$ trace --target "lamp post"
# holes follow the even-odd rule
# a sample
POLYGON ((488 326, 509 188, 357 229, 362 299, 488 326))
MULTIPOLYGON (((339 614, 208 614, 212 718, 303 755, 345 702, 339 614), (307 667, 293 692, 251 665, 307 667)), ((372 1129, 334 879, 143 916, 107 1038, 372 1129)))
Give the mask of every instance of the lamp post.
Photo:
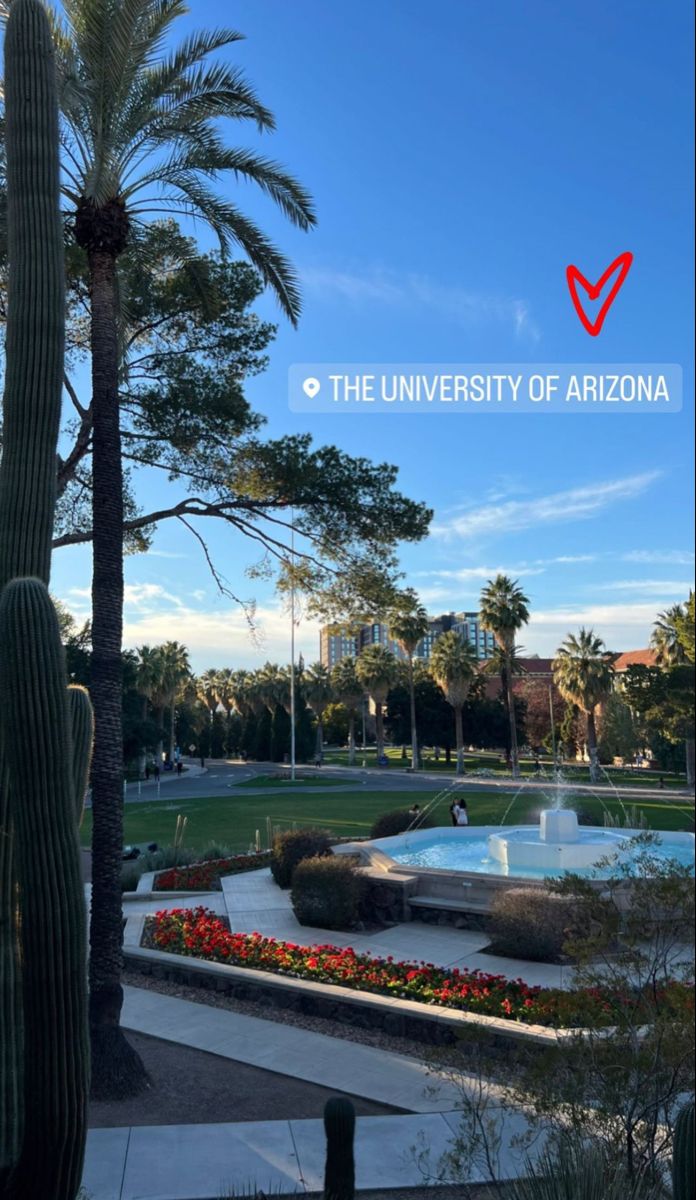
POLYGON ((291 780, 295 781, 296 769, 295 702, 295 595, 294 572, 294 511, 291 510, 291 640, 290 687, 290 718, 291 722, 290 737, 290 754, 291 780))

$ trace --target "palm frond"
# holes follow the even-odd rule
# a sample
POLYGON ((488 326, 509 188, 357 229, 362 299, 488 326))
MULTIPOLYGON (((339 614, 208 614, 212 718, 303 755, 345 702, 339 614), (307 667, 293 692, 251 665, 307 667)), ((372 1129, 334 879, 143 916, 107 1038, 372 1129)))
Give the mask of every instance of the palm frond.
POLYGON ((291 264, 258 227, 237 208, 222 199, 202 182, 199 176, 192 173, 177 175, 174 194, 167 196, 167 207, 185 212, 190 217, 203 219, 217 235, 223 253, 235 242, 244 252, 274 292, 282 309, 293 325, 297 323, 301 309, 301 299, 296 275, 291 264))

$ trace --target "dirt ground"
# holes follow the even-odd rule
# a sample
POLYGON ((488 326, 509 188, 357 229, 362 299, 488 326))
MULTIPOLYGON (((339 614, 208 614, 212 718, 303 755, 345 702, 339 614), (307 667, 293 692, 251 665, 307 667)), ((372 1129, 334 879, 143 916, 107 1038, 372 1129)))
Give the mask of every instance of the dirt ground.
MULTIPOLYGON (((95 1128, 141 1125, 187 1124, 313 1118, 322 1116, 325 1102, 334 1093, 330 1089, 148 1036, 129 1032, 128 1039, 140 1054, 152 1081, 152 1088, 139 1097, 119 1102, 94 1102, 90 1105, 89 1124, 95 1128)), ((400 1110, 351 1096, 358 1115, 391 1115, 400 1110)))

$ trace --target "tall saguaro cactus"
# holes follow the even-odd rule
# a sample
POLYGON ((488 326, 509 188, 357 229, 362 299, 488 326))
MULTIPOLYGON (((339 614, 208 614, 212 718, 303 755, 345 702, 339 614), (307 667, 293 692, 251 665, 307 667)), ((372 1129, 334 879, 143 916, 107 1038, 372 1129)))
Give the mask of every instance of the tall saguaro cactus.
POLYGON ((5 90, 9 277, 2 460, 0 467, 0 916, 0 1187, 3 1197, 73 1200, 79 1188, 84 1150, 88 1080, 85 911, 77 832, 91 749, 91 717, 86 695, 69 692, 56 614, 47 591, 55 501, 55 470, 63 375, 64 317, 63 237, 59 205, 58 117, 54 60, 49 22, 39 0, 13 0, 5 36, 5 90))

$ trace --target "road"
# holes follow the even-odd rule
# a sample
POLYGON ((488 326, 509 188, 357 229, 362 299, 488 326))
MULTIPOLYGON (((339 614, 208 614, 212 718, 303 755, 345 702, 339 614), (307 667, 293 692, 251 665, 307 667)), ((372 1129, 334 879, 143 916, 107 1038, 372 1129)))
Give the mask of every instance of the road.
MULTIPOLYGON (((324 776, 333 783, 324 790, 319 783, 311 783, 311 793, 320 794, 324 791, 339 794, 345 790, 336 780, 345 781, 345 789, 352 791, 364 786, 371 791, 397 792, 430 791, 434 793, 447 790, 463 792, 499 791, 509 793, 518 789, 553 794, 559 790, 571 791, 575 794, 618 794, 624 799, 657 799, 681 803, 694 801, 693 793, 653 787, 636 786, 617 788, 610 784, 595 785, 575 783, 556 784, 548 780, 526 780, 514 782, 510 779, 468 778, 457 780, 451 776, 423 771, 416 774, 395 769, 357 768, 334 766, 319 769, 303 766, 300 770, 303 775, 324 776)), ((158 791, 156 782, 129 783, 126 788, 126 803, 135 803, 220 796, 229 796, 230 792, 240 795, 278 794, 277 788, 239 786, 258 777, 288 769, 271 763, 237 763, 211 759, 203 772, 191 759, 191 774, 186 773, 180 777, 163 776, 158 791)))

